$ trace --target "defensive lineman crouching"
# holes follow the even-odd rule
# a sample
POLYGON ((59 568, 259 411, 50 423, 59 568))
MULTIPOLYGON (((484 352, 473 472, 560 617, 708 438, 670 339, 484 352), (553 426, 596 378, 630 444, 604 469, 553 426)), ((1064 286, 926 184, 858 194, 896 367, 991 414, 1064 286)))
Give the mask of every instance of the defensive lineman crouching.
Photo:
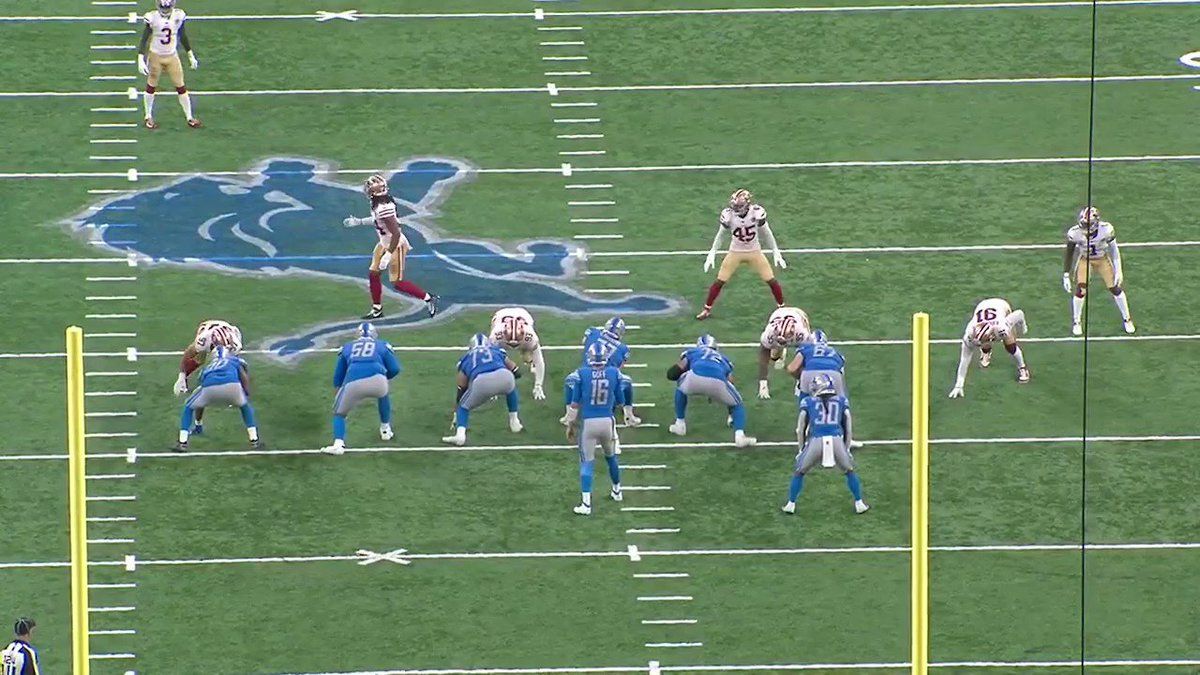
POLYGON ((1000 340, 1012 357, 1017 369, 1017 381, 1022 384, 1030 381, 1030 371, 1026 365, 1023 353, 1017 339, 1027 333, 1027 323, 1022 310, 1012 310, 1008 302, 1000 298, 992 298, 981 301, 968 321, 962 341, 960 360, 955 386, 949 394, 950 399, 964 397, 965 379, 973 356, 978 352, 981 368, 990 367, 993 342, 1000 340))

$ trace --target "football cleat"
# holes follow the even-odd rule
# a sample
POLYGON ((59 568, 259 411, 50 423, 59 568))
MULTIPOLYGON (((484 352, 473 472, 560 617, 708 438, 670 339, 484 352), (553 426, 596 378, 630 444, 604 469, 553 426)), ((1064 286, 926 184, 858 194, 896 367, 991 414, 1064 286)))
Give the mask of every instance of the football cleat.
POLYGON ((343 455, 345 452, 345 447, 341 445, 336 445, 336 444, 321 448, 321 453, 337 456, 343 455))
POLYGON ((869 510, 870 507, 862 500, 855 500, 854 506, 856 514, 860 514, 864 513, 869 510))
POLYGON ((619 485, 613 485, 610 491, 610 498, 614 501, 619 502, 623 501, 623 495, 621 489, 619 485))
POLYGON ((672 434, 680 436, 686 435, 687 431, 686 422, 683 420, 677 420, 668 427, 668 431, 672 434))
POLYGON ((443 442, 459 446, 464 445, 466 440, 466 429, 463 427, 458 427, 456 433, 450 436, 442 437, 443 442))
POLYGON ((188 441, 179 441, 172 447, 172 451, 180 453, 188 451, 188 441))
POLYGON ((1083 332, 1080 323, 1074 322, 1071 327, 1071 332, 1073 336, 1081 336, 1083 332))
POLYGON ((589 505, 581 503, 573 508, 573 511, 575 514, 587 516, 591 515, 592 507, 589 505))
POLYGON ((1135 334, 1136 329, 1132 320, 1125 320, 1122 324, 1124 332, 1127 334, 1135 334))
POLYGON ((200 423, 195 423, 190 431, 190 435, 194 436, 203 435, 203 425, 200 423))
POLYGON ((990 366, 992 354, 991 350, 986 351, 982 351, 979 360, 981 368, 987 368, 990 366))
POLYGON ((190 128, 197 129, 202 127, 203 125, 200 120, 196 119, 197 118, 192 118, 187 121, 187 126, 190 128))
POLYGON ((394 437, 394 433, 392 428, 390 424, 381 424, 380 429, 380 436, 382 441, 390 441, 394 437))
POLYGON ((264 445, 261 439, 255 439, 251 441, 250 440, 249 444, 252 449, 263 449, 264 445))
POLYGON ((367 320, 371 320, 376 319, 383 318, 384 314, 381 307, 372 307, 372 309, 366 314, 361 317, 362 319, 367 320))
POLYGON ((426 301, 426 307, 430 317, 435 316, 438 310, 438 306, 437 304, 440 298, 439 296, 431 294, 429 300, 426 301))
POLYGON ((788 501, 781 509, 783 513, 788 514, 794 514, 796 506, 795 502, 788 501))
POLYGON ((697 314, 695 318, 698 320, 705 320, 711 316, 711 307, 705 307, 702 311, 697 314))
POLYGON ((624 416, 624 422, 625 426, 630 427, 636 427, 642 424, 642 419, 634 414, 626 412, 624 416))
POLYGON ((147 117, 144 120, 144 126, 148 129, 152 130, 158 128, 158 124, 154 120, 153 118, 147 117))
POLYGON ((1030 372, 1028 367, 1019 367, 1017 375, 1017 379, 1018 383, 1028 383, 1030 380, 1030 372))
POLYGON ((735 446, 740 448, 743 447, 750 447, 756 445, 757 441, 755 437, 746 436, 743 431, 737 431, 735 434, 735 446))

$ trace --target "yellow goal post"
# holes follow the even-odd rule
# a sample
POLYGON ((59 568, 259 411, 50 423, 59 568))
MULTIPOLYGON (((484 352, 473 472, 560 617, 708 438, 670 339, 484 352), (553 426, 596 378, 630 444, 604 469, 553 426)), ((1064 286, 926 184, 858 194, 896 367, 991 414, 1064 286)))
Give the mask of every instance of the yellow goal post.
POLYGON ((69 516, 71 599, 72 674, 77 675, 89 675, 90 661, 89 644, 87 522, 86 518, 85 435, 83 346, 83 332, 80 327, 72 326, 66 329, 66 354, 69 516))
POLYGON ((927 675, 929 654, 929 343, 929 314, 915 313, 912 322, 912 364, 911 485, 911 675, 927 675))

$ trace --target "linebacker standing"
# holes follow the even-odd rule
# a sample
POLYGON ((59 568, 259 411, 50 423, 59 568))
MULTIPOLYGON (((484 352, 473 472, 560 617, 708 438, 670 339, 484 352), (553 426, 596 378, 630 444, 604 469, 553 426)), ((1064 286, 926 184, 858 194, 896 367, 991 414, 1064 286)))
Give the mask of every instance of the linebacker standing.
POLYGON ((1120 253, 1112 224, 1101 220, 1097 208, 1089 206, 1080 212, 1077 223, 1068 229, 1066 236, 1067 240, 1064 258, 1063 287, 1068 293, 1072 293, 1072 335, 1082 335, 1081 318, 1090 272, 1097 272, 1112 295, 1122 319, 1123 331, 1132 335, 1135 331, 1123 285, 1123 271, 1120 253), (1072 288, 1072 271, 1075 283, 1072 288))
POLYGON ((145 126, 150 130, 158 127, 153 117, 154 100, 159 77, 164 70, 175 87, 189 127, 198 128, 203 125, 193 114, 191 100, 184 83, 183 71, 177 48, 181 43, 187 55, 192 70, 198 69, 199 63, 191 48, 185 29, 186 13, 175 6, 175 0, 156 0, 157 10, 143 15, 146 24, 139 45, 138 66, 140 73, 148 78, 144 94, 145 126))
POLYGON ((784 304, 783 292, 764 254, 760 237, 772 251, 774 266, 786 270, 786 265, 770 227, 763 207, 753 202, 753 195, 747 189, 738 189, 730 197, 728 207, 722 210, 719 217, 719 226, 703 268, 706 273, 712 269, 725 232, 730 231, 732 238, 729 248, 718 270, 717 277, 708 292, 703 310, 695 317, 699 320, 707 319, 711 314, 712 308, 724 285, 742 264, 750 264, 769 287, 776 303, 781 308, 784 304))

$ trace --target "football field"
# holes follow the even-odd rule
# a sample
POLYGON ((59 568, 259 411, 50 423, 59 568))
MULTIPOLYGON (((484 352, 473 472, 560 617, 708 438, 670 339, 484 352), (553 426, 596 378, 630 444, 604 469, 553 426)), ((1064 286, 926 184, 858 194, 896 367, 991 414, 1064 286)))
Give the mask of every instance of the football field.
POLYGON ((831 0, 359 0, 179 0, 201 68, 184 70, 201 129, 188 129, 170 85, 159 86, 156 130, 144 129, 135 51, 149 0, 0 3, 0 513, 0 619, 35 616, 44 673, 67 672, 71 658, 63 328, 84 328, 92 672, 124 674, 899 672, 909 670, 910 316, 931 314, 931 662, 943 673, 1200 673, 1200 428, 1193 408, 1200 397, 1200 140, 1197 0, 975 2, 831 0), (857 515, 838 471, 811 474, 794 516, 781 514, 795 453, 796 406, 787 374, 771 370, 771 400, 756 399, 757 340, 775 301, 751 269, 742 269, 726 286, 707 322, 695 321, 714 273, 701 270, 722 206, 742 186, 766 208, 788 268, 776 270, 786 296, 845 353, 868 513, 857 515), (334 354, 369 307, 365 276, 375 232, 340 220, 368 214, 361 181, 383 169, 409 210, 406 277, 441 295, 442 313, 430 321, 421 304, 388 289, 380 329, 404 368, 391 387, 396 438, 381 443, 370 405, 351 413, 347 454, 328 457, 334 354), (594 514, 577 517, 579 457, 561 427, 563 378, 579 366, 579 336, 614 314, 625 318, 641 428, 620 428, 625 501, 607 500, 607 477, 597 478, 594 514), (457 360, 497 307, 528 306, 547 354, 546 401, 532 400, 529 375, 519 380, 524 431, 511 434, 501 404, 474 412, 467 446, 444 446, 457 360), (197 323, 219 317, 242 329, 264 449, 250 449, 237 412, 212 409, 186 455, 173 452, 182 401, 171 388, 197 323), (1089 200, 1117 230, 1136 335, 1126 335, 1109 292, 1093 278, 1084 337, 1070 336, 1070 296, 1061 289, 1063 233, 1089 200), (674 385, 664 374, 701 332, 712 333, 732 360, 757 447, 736 449, 720 406, 693 400, 685 438, 672 435, 674 385), (1029 318, 1023 348, 1033 380, 1022 386, 1002 349, 986 371, 973 363, 963 400, 950 400, 964 323, 977 301, 1002 296, 1029 318))

